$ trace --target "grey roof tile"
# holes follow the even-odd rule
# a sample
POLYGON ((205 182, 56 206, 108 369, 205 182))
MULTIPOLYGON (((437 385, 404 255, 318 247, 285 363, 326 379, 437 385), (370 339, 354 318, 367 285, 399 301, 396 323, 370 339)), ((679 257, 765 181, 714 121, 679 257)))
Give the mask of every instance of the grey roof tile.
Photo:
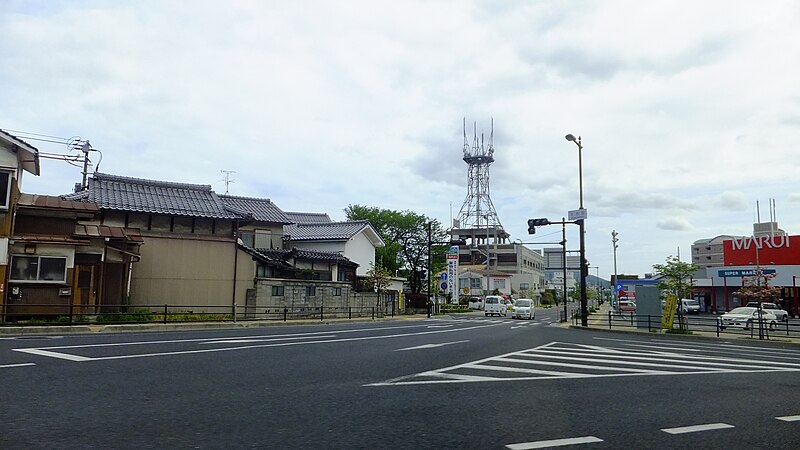
POLYGON ((370 226, 368 221, 364 220, 356 221, 306 224, 296 224, 284 226, 284 233, 288 235, 292 241, 297 241, 337 240, 347 240, 351 238, 367 226, 370 226))
POLYGON ((291 218, 269 199, 263 198, 257 198, 223 195, 219 195, 220 198, 229 209, 236 211, 249 213, 258 221, 282 224, 290 224, 294 222, 291 218))
POLYGON ((73 194, 68 194, 62 197, 69 200, 80 200, 94 202, 102 209, 196 217, 202 217, 218 219, 242 219, 242 215, 229 211, 221 199, 212 190, 210 185, 202 185, 159 181, 96 173, 89 180, 87 190, 73 194))
POLYGON ((253 249, 248 249, 255 253, 266 261, 271 262, 284 262, 290 258, 294 257, 299 259, 321 261, 331 261, 345 264, 358 265, 348 258, 338 253, 294 248, 290 250, 286 249, 253 249))
POLYGON ((286 215, 290 218, 293 223, 302 224, 327 223, 332 223, 331 219, 327 213, 319 213, 297 212, 286 212, 286 215))

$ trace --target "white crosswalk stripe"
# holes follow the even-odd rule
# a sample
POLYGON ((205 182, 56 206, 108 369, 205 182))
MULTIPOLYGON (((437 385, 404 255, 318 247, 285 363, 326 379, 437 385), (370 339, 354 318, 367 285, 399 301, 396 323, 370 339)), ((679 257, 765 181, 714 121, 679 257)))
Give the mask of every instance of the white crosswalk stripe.
POLYGON ((710 374, 752 372, 800 371, 800 358, 770 357, 772 355, 744 356, 737 353, 738 349, 705 351, 701 349, 672 347, 654 350, 647 350, 636 347, 616 346, 603 346, 556 342, 552 342, 543 346, 397 378, 373 385, 392 385, 531 380, 562 378, 579 378, 657 375, 710 374))

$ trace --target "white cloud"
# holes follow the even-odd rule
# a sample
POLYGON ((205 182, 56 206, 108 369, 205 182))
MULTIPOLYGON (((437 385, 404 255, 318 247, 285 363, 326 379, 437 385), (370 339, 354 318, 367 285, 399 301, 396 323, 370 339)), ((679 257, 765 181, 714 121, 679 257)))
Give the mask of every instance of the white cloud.
MULTIPOLYGON (((799 7, 787 0, 763 3, 710 1, 678 7, 672 2, 609 1, 566 4, 559 2, 322 2, 314 3, 242 1, 224 7, 212 1, 181 2, 96 0, 81 2, 9 2, 0 11, 0 50, 4 56, 4 70, 0 72, 0 128, 87 138, 104 152, 103 171, 122 175, 205 184, 224 191, 220 169, 235 170, 232 194, 270 197, 286 210, 326 211, 340 219, 343 207, 355 203, 422 212, 447 224, 452 203, 455 215, 466 194, 466 165, 462 160, 462 119, 488 133, 490 117, 495 117, 495 162, 491 168, 492 198, 511 237, 527 239, 525 221, 530 217, 560 217, 578 206, 577 149, 562 137, 568 132, 584 137, 582 158, 589 259, 610 274, 609 231, 617 229, 628 248, 619 265, 628 273, 644 273, 680 245, 750 227, 755 199, 777 198, 782 227, 791 233, 800 213, 781 205, 800 201, 799 195, 783 193, 800 166, 793 153, 800 143, 795 127, 800 113, 800 87, 796 81, 800 48, 799 7)), ((24 188, 31 193, 65 193, 80 179, 79 170, 55 161, 44 162, 41 178, 26 177, 24 188)), ((63 146, 31 141, 44 151, 64 151, 63 146)))

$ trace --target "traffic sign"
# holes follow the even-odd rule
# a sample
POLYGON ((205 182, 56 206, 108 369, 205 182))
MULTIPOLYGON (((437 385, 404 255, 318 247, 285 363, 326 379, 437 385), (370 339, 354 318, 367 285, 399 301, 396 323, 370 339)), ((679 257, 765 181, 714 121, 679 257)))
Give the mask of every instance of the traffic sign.
POLYGON ((447 280, 448 277, 447 272, 441 272, 440 274, 440 278, 443 280, 447 280))
POLYGON ((585 208, 581 208, 583 209, 580 209, 568 211, 568 219, 571 221, 587 219, 588 216, 587 211, 585 208))
POLYGON ((441 289, 443 290, 447 290, 448 284, 446 281, 443 281, 440 285, 441 289))

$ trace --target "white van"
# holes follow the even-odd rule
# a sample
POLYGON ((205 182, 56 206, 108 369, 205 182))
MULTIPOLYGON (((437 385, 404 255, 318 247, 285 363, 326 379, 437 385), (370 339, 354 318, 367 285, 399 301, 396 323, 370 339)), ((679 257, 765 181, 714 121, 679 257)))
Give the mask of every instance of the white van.
POLYGON ((485 316, 494 315, 494 314, 506 316, 507 308, 507 303, 503 297, 494 295, 490 295, 485 298, 484 306, 485 316))
POLYGON ((483 299, 480 297, 474 297, 474 296, 469 298, 468 305, 469 309, 474 310, 482 310, 483 308, 483 299))
POLYGON ((700 310, 700 305, 698 300, 692 299, 681 299, 681 309, 684 314, 699 314, 700 310))

